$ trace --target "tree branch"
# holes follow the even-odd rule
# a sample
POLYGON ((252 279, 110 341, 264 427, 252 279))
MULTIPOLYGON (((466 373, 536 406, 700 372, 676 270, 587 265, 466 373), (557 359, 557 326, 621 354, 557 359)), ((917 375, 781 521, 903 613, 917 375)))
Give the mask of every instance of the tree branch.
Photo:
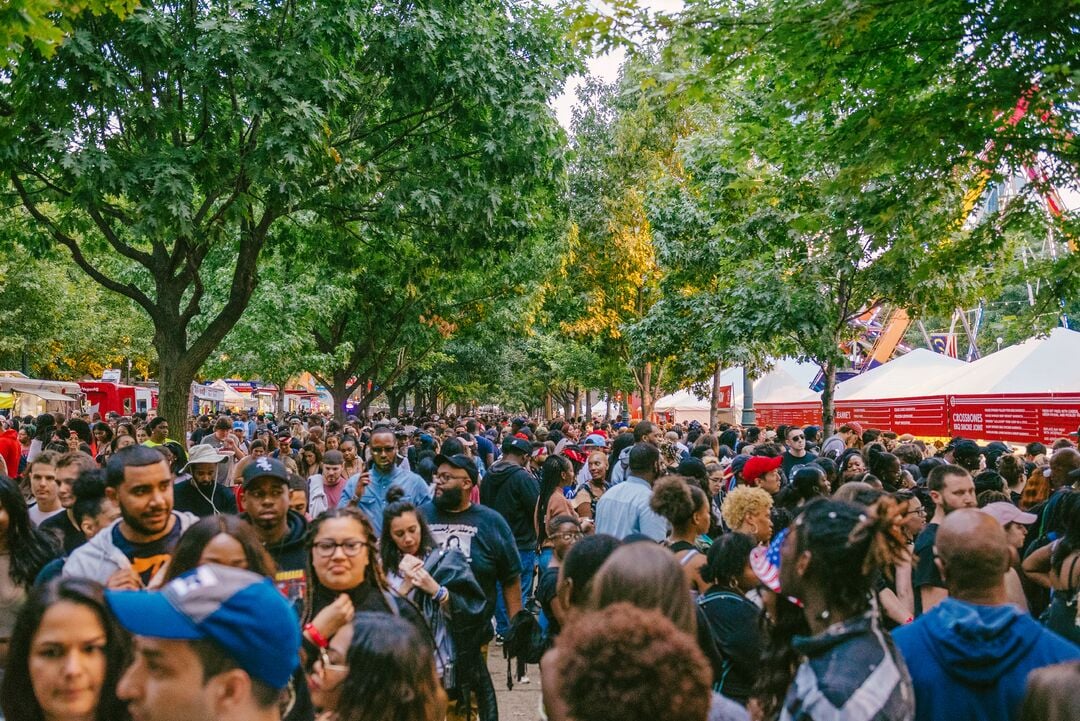
POLYGON ((133 285, 119 282, 105 275, 84 256, 76 240, 59 229, 53 220, 40 211, 29 195, 21 180, 15 172, 10 177, 23 205, 33 218, 46 227, 54 239, 68 249, 77 265, 87 274, 105 288, 131 299, 143 307, 156 323, 159 316, 158 308, 145 294, 133 285))

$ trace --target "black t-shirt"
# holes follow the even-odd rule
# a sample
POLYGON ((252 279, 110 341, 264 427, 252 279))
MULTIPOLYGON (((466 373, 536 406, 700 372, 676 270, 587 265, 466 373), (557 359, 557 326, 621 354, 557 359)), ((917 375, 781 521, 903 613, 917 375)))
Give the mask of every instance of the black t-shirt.
POLYGON ((542 571, 537 585, 536 596, 547 620, 547 629, 546 636, 549 642, 557 636, 561 629, 560 625, 552 611, 551 604, 556 596, 559 568, 554 566, 550 566, 542 571))
POLYGON ((721 659, 722 668, 715 681, 720 685, 719 692, 744 704, 750 695, 755 680, 760 670, 760 657, 763 645, 760 623, 761 610, 752 602, 740 595, 715 586, 698 600, 699 609, 707 621, 706 628, 721 659))
POLYGON ((174 509, 178 511, 186 511, 202 517, 218 514, 237 514, 238 510, 235 495, 232 489, 216 483, 211 484, 209 490, 205 490, 198 486, 194 480, 190 478, 179 482, 174 485, 174 509))
POLYGON ((782 469, 785 477, 790 481, 794 469, 798 466, 810 465, 817 457, 814 453, 806 452, 804 456, 798 457, 791 455, 790 451, 785 451, 782 458, 782 469))
POLYGON ((944 582, 936 565, 933 549, 939 524, 931 523, 926 526, 916 539, 914 546, 914 552, 917 558, 916 564, 912 573, 912 583, 914 591, 915 615, 919 616, 922 612, 921 594, 920 589, 925 586, 944 588, 944 582))
POLYGON ((213 428, 206 428, 198 427, 191 433, 190 440, 192 445, 196 445, 201 444, 203 439, 208 436, 213 434, 213 428))
POLYGON ((520 578, 521 563, 514 537, 505 519, 498 512, 479 504, 473 504, 465 510, 457 513, 441 511, 429 500, 418 509, 424 514, 436 542, 444 549, 459 549, 468 560, 471 568, 487 599, 484 610, 484 617, 489 619, 494 612, 496 598, 496 583, 500 582, 505 586, 520 578))
POLYGON ((111 532, 114 545, 130 560, 133 571, 139 575, 144 585, 149 583, 157 572, 171 559, 171 555, 182 533, 180 519, 174 514, 175 521, 172 530, 166 535, 149 543, 140 544, 134 543, 125 538, 120 530, 120 524, 114 525, 111 532))
POLYGON ((40 524, 39 528, 56 536, 61 543, 65 555, 69 554, 81 545, 85 544, 87 539, 81 529, 76 527, 70 519, 66 511, 48 518, 40 524))

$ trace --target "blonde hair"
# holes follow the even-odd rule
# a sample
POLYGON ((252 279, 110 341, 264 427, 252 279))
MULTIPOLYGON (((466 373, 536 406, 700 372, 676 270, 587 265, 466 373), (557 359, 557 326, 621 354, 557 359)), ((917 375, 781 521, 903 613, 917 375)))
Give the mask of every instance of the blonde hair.
POLYGON ((760 488, 747 486, 738 486, 727 494, 723 501, 721 508, 721 514, 726 524, 733 529, 740 527, 748 516, 770 510, 773 506, 772 496, 766 491, 760 488))

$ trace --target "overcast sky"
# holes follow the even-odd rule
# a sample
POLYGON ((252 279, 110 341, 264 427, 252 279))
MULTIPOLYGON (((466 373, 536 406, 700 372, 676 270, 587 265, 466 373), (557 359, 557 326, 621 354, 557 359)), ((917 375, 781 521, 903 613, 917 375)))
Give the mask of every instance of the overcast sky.
MULTIPOLYGON (((588 74, 597 76, 608 82, 617 78, 619 68, 625 57, 625 51, 619 50, 589 59, 588 64, 588 74)), ((562 94, 555 98, 553 102, 559 121, 566 130, 570 131, 571 110, 576 101, 576 92, 583 79, 581 75, 575 75, 569 79, 562 94)), ((670 12, 680 9, 683 5, 682 0, 640 0, 640 5, 651 10, 670 12)), ((592 2, 593 7, 603 7, 602 3, 592 2)))

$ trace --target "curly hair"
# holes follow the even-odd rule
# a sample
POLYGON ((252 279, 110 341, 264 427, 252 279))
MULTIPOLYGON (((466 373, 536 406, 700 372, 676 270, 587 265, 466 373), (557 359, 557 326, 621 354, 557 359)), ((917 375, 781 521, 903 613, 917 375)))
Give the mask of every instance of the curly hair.
POLYGON ((641 609, 627 603, 619 603, 582 616, 572 623, 557 637, 555 670, 559 692, 574 721, 605 721, 616 718, 622 721, 705 721, 710 707, 711 670, 695 639, 682 631, 658 611, 641 609))
POLYGON ((738 486, 727 494, 721 506, 721 514, 726 524, 733 529, 738 528, 748 516, 763 511, 771 511, 773 504, 773 498, 768 492, 760 488, 745 486, 738 486))
POLYGON ((709 501, 705 492, 689 478, 679 475, 668 475, 659 479, 654 483, 650 506, 654 512, 668 520, 674 529, 684 529, 689 525, 695 512, 708 505, 709 501))

